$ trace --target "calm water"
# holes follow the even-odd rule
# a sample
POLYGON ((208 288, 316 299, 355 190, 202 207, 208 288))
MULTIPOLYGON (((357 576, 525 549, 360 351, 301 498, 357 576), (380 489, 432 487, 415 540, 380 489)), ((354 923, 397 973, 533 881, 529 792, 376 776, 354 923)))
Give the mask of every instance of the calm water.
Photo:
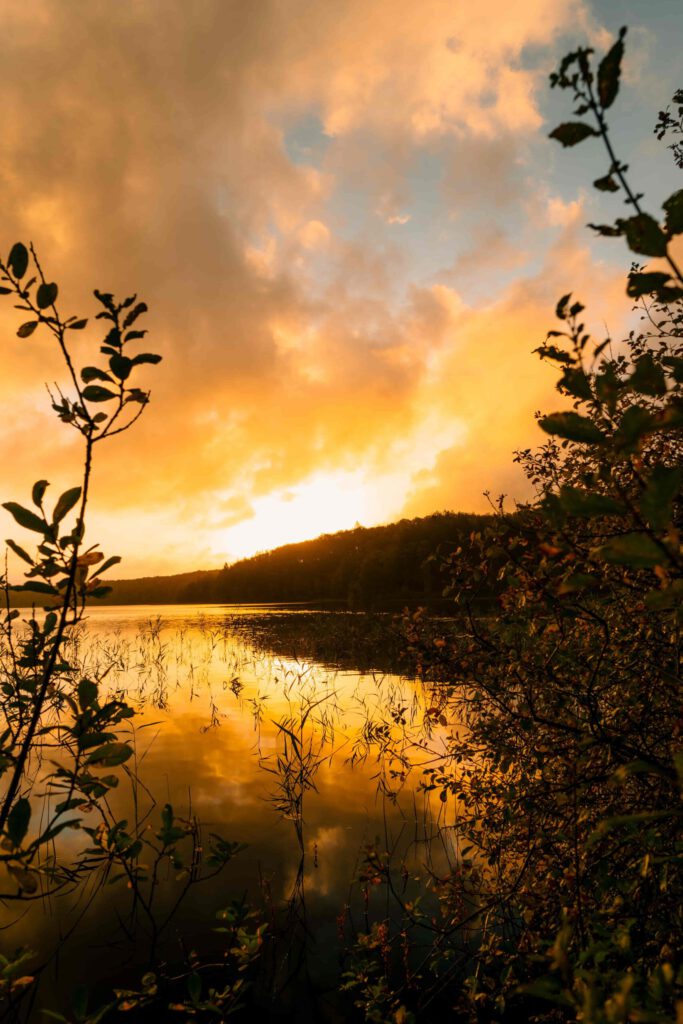
MULTIPOLYGON (((270 919, 273 936, 279 931, 277 964, 259 997, 264 1007, 275 1001, 296 1019, 305 1019, 298 975, 307 974, 319 991, 336 988, 342 948, 352 931, 392 912, 385 887, 368 883, 365 858, 369 844, 401 863, 408 892, 410 871, 427 867, 442 871, 449 861, 449 807, 420 789, 423 771, 444 753, 447 730, 435 723, 433 700, 415 681, 375 667, 391 663, 396 651, 396 629, 390 618, 369 621, 363 616, 269 607, 167 606, 157 611, 148 607, 109 607, 91 611, 78 647, 85 671, 113 694, 120 693, 140 712, 132 721, 137 770, 145 788, 138 790, 135 812, 129 788, 116 792, 122 814, 144 816, 157 828, 161 805, 169 801, 178 815, 199 818, 204 835, 213 832, 248 845, 215 880, 194 888, 161 938, 161 948, 169 960, 178 955, 179 941, 210 949, 215 912, 234 898, 244 897, 270 919), (358 638, 374 630, 375 659, 361 643, 353 666, 358 638), (379 649, 382 629, 387 642, 379 649)), ((72 929, 59 961, 45 971, 35 1008, 58 1003, 75 983, 87 980, 104 993, 114 984, 135 980, 148 962, 148 939, 142 924, 131 942, 129 895, 125 881, 100 889, 81 921, 85 901, 59 900, 38 904, 12 926, 13 945, 25 942, 46 955, 72 929)), ((161 884, 161 900, 170 905, 180 885, 170 865, 161 884)), ((82 840, 78 833, 64 833, 69 843, 82 840)))

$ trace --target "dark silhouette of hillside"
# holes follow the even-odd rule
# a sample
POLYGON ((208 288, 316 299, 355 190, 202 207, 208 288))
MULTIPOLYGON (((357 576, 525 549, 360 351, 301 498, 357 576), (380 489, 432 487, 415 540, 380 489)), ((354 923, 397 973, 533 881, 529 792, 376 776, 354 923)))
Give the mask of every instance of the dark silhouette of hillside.
MULTIPOLYGON (((451 553, 490 517, 472 514, 438 513, 429 516, 371 528, 360 527, 277 548, 214 570, 189 572, 175 575, 112 581, 112 592, 97 603, 107 604, 250 603, 296 602, 331 604, 356 609, 398 609, 407 604, 439 604, 446 581, 441 568, 442 557, 451 553)), ((42 602, 40 596, 13 592, 12 603, 19 607, 42 602)))
POLYGON ((353 530, 324 535, 314 540, 286 545, 227 566, 214 577, 190 582, 184 600, 227 602, 341 602, 352 608, 386 607, 407 602, 439 599, 444 588, 439 555, 450 553, 475 529, 480 527, 485 517, 465 514, 443 513, 373 528, 358 527, 353 530))

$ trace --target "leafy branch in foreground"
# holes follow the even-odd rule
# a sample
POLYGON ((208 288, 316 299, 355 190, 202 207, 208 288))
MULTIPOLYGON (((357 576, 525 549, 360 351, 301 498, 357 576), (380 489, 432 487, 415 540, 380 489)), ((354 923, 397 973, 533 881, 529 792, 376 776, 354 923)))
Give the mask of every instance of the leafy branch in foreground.
MULTIPOLYGON (((661 221, 646 212, 612 146, 606 114, 618 94, 625 29, 594 71, 587 47, 565 56, 550 85, 571 91, 580 120, 563 123, 550 134, 566 148, 600 137, 609 158, 606 174, 594 183, 598 191, 622 193, 631 215, 595 229, 602 235, 623 237, 632 252, 658 261, 653 267, 632 265, 626 287, 644 326, 621 341, 593 341, 582 319, 584 306, 567 293, 557 304, 558 325, 536 351, 556 368, 563 407, 538 419, 549 438, 539 449, 520 452, 516 458, 536 492, 534 500, 507 513, 501 498, 493 521, 474 533, 447 563, 461 628, 446 637, 427 635, 411 620, 410 643, 436 689, 435 702, 452 725, 450 756, 424 769, 424 790, 434 790, 455 809, 451 842, 459 863, 439 884, 441 912, 416 922, 434 933, 418 987, 399 979, 389 992, 391 1004, 426 1021, 435 1006, 455 1008, 461 1021, 511 1021, 674 1024, 683 1015, 683 963, 679 938, 683 929, 683 740, 681 654, 683 607, 683 276, 670 244, 683 230, 683 189, 665 200, 661 221), (498 612, 489 613, 484 597, 497 594, 498 612)), ((369 970, 355 988, 368 1019, 382 1020, 388 997, 369 970)), ((397 952, 403 939, 400 927, 385 941, 397 952)))

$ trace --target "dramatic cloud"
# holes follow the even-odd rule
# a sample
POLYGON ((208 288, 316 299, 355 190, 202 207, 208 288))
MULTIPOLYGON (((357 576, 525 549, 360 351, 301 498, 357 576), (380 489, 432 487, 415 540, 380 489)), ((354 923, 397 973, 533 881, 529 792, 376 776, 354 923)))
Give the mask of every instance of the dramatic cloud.
MULTIPOLYGON (((552 183, 552 156, 540 174, 545 80, 569 30, 581 36, 598 31, 583 1, 538 0, 477 5, 441 0, 321 4, 311 0, 219 0, 112 3, 32 0, 5 10, 0 147, 4 251, 15 239, 33 240, 61 290, 65 312, 89 313, 93 285, 123 295, 137 290, 149 305, 150 345, 165 361, 147 374, 154 400, 135 430, 102 448, 95 474, 89 536, 126 555, 126 574, 205 567, 291 539, 441 509, 481 509, 483 489, 523 493, 510 453, 537 438, 532 412, 552 402, 552 375, 529 355, 548 329, 556 296, 571 286, 595 302, 598 316, 616 315, 621 286, 614 268, 592 266, 580 228, 587 215, 552 183)), ((36 477, 49 476, 55 489, 72 484, 78 471, 78 441, 52 423, 42 383, 65 378, 46 338, 15 339, 16 314, 0 306, 3 498, 22 498, 36 477)), ((79 364, 99 340, 90 328, 76 344, 79 364)))

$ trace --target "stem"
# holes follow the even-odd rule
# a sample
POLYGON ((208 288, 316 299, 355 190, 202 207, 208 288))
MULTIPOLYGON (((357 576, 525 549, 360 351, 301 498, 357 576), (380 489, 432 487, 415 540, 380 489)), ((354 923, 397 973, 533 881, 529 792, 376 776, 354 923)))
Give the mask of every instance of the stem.
POLYGON ((0 811, 0 832, 4 829, 22 779, 38 725, 39 725, 60 649, 63 642, 72 600, 75 596, 75 585, 79 547, 82 539, 92 463, 93 438, 90 433, 86 437, 86 447, 82 494, 76 529, 77 539, 74 544, 66 590, 63 598, 59 623, 43 673, 41 685, 36 697, 32 715, 13 770, 11 780, 0 811))
MULTIPOLYGON (((611 143, 607 125, 600 107, 596 100, 593 89, 591 79, 585 72, 583 76, 588 91, 589 103, 598 123, 599 131, 611 160, 612 173, 616 175, 627 197, 629 204, 632 205, 638 215, 642 215, 643 211, 636 196, 631 189, 626 179, 622 165, 617 158, 611 143)), ((669 252, 668 242, 665 257, 677 278, 683 283, 683 273, 669 252)))

